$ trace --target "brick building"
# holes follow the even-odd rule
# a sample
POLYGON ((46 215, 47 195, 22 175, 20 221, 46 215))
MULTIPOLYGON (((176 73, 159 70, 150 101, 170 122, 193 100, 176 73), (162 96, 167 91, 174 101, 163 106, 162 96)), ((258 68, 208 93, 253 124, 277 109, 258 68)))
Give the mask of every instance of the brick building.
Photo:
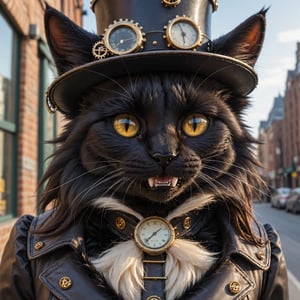
POLYGON ((280 185, 281 178, 283 173, 282 168, 282 160, 281 156, 282 152, 281 147, 282 126, 284 115, 284 98, 279 94, 274 100, 272 109, 269 114, 267 121, 262 121, 260 125, 259 140, 264 142, 259 147, 258 152, 260 161, 263 162, 263 167, 261 171, 263 177, 267 180, 269 185, 274 187, 280 185))
POLYGON ((290 187, 300 187, 300 122, 299 118, 300 114, 300 42, 297 45, 297 61, 295 70, 289 72, 287 78, 286 84, 285 105, 285 112, 286 116, 283 122, 283 129, 285 134, 282 136, 283 158, 283 162, 285 169, 286 180, 285 184, 290 187))
MULTIPOLYGON (((52 59, 45 41, 43 22, 44 0, 0 0, 0 143, 0 258, 9 232, 17 217, 23 214, 36 214, 37 194, 36 189, 39 179, 45 168, 45 159, 53 149, 51 145, 46 145, 43 141, 56 137, 58 125, 62 122, 62 116, 49 115, 46 111, 45 100, 44 96, 46 88, 56 75, 52 59)), ((83 7, 82 0, 47 0, 48 4, 60 10, 81 26, 83 7)))
POLYGON ((300 122, 299 118, 300 114, 300 43, 297 43, 296 58, 296 62, 295 69, 288 71, 287 75, 285 93, 282 99, 275 98, 274 104, 269 117, 268 121, 261 122, 260 131, 260 140, 264 141, 264 144, 260 145, 258 153, 263 166, 262 173, 265 177, 271 186, 278 188, 284 186, 295 188, 300 186, 300 122), (280 100, 283 103, 279 104, 280 100))

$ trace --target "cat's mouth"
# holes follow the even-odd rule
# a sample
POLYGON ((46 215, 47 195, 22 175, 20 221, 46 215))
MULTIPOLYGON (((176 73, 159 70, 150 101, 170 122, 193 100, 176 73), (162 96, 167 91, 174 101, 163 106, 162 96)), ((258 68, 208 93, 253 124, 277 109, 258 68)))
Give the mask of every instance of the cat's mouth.
POLYGON ((162 187, 163 188, 168 187, 175 188, 177 184, 179 179, 177 177, 167 176, 156 176, 148 179, 148 184, 150 188, 158 188, 162 187))

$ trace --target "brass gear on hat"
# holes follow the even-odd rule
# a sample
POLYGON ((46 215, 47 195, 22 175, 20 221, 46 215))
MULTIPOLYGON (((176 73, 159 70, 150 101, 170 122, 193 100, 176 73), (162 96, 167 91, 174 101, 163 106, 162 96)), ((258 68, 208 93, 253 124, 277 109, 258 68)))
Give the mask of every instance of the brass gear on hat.
POLYGON ((93 56, 97 59, 101 59, 105 58, 108 54, 108 49, 104 46, 103 41, 99 41, 95 43, 92 48, 92 52, 93 56))
POLYGON ((174 7, 178 6, 181 2, 181 0, 163 0, 161 1, 164 6, 167 7, 174 7))

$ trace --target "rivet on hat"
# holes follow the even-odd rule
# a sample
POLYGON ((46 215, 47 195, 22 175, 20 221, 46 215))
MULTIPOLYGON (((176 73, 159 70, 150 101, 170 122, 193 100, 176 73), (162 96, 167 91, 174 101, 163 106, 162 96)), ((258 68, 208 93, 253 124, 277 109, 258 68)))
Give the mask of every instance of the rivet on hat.
POLYGON ((231 294, 238 294, 240 292, 241 288, 241 286, 239 282, 235 281, 231 281, 228 286, 229 290, 231 294))
POLYGON ((256 256, 260 261, 264 260, 265 256, 264 252, 262 251, 258 251, 257 253, 256 251, 256 256))
POLYGON ((60 288, 65 290, 70 288, 72 286, 72 282, 71 278, 67 276, 64 276, 60 278, 59 283, 60 288))
POLYGON ((116 220, 115 225, 116 223, 116 227, 121 230, 125 229, 126 225, 126 223, 125 219, 121 217, 117 217, 116 220))
POLYGON ((39 241, 35 243, 34 248, 34 249, 38 251, 39 250, 43 248, 44 247, 44 243, 45 242, 39 241))

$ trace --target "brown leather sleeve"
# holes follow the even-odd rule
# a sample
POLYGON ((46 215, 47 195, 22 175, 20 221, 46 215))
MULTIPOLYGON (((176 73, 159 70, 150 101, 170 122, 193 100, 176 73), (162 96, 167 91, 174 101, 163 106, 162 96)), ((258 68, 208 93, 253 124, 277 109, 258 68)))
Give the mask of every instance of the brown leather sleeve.
POLYGON ((25 215, 17 221, 12 230, 8 241, 5 247, 0 266, 0 299, 4 299, 25 300, 34 299, 34 291, 32 279, 30 262, 27 257, 27 238, 28 232, 33 216, 25 215))

